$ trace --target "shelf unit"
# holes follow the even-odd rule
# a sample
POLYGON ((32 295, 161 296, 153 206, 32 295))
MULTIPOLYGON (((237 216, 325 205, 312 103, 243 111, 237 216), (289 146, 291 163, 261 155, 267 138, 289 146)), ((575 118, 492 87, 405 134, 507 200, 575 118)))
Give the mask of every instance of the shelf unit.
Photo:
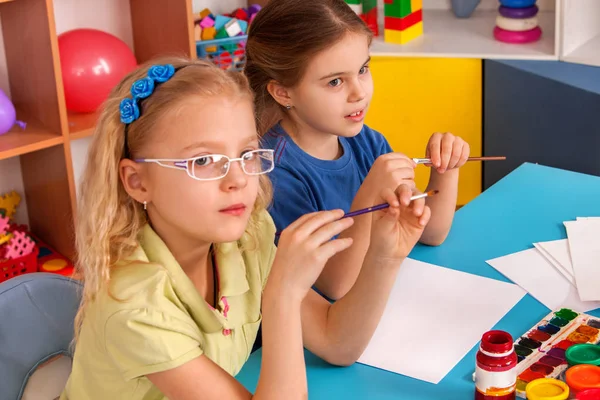
POLYGON ((561 13, 562 17, 561 26, 562 26, 561 47, 561 60, 576 63, 596 66, 600 66, 600 1, 596 0, 563 0, 561 13))
MULTIPOLYGON (((53 2, 58 0, 0 0, 0 13, 11 98, 17 110, 17 119, 27 122, 26 130, 16 127, 0 138, 0 160, 19 156, 30 227, 42 239, 70 258, 74 255, 74 241, 73 228, 76 209, 76 173, 73 166, 73 157, 73 141, 92 136, 97 114, 73 114, 66 109, 60 63, 53 2)), ((547 60, 561 60, 600 65, 600 0, 538 0, 541 10, 540 17, 544 35, 540 42, 529 45, 510 45, 496 42, 491 36, 498 5, 497 0, 483 0, 472 17, 458 20, 449 10, 449 0, 423 0, 425 36, 403 46, 384 43, 381 37, 375 39, 372 50, 374 56, 386 57, 485 58, 547 60)), ((193 6, 222 5, 221 0, 129 0, 133 46, 137 60, 141 63, 158 55, 175 54, 195 57, 195 44, 193 38, 193 6)), ((252 0, 248 2, 266 4, 267 0, 252 0)))
MULTIPOLYGON (((74 239, 73 228, 77 201, 71 149, 72 141, 92 135, 97 114, 76 114, 67 111, 61 73, 54 13, 53 0, 0 0, 0 13, 11 97, 17 111, 17 119, 27 123, 26 129, 15 127, 7 134, 0 136, 0 160, 19 156, 30 227, 40 238, 68 257, 74 257, 74 239)), ((158 55, 175 54, 195 57, 195 44, 193 38, 192 0, 129 0, 135 54, 138 62, 142 63, 158 55), (156 31, 168 33, 156 35, 156 31)))

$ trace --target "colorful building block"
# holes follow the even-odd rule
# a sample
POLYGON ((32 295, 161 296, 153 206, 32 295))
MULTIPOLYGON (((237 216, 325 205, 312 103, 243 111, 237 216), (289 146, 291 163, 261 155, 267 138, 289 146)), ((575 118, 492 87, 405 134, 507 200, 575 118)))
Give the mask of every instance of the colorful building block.
POLYGON ((204 19, 206 17, 213 14, 211 12, 208 8, 205 8, 199 13, 200 19, 204 19))
POLYGON ((17 192, 13 191, 0 196, 0 216, 11 218, 13 217, 21 200, 20 196, 17 192))
POLYGON ((366 24, 376 37, 379 35, 378 22, 378 17, 377 0, 362 0, 362 13, 361 17, 366 24))
POLYGON ((200 21, 200 26, 204 29, 211 27, 212 27, 215 25, 215 21, 209 16, 207 16, 200 21))
POLYGON ((248 30, 248 22, 243 20, 238 20, 238 23, 241 29, 243 34, 246 34, 248 30))
POLYGON ((208 27, 210 28, 203 29, 201 34, 202 40, 211 40, 215 39, 217 32, 215 27, 208 27))
POLYGON ((242 32, 242 30, 239 23, 237 19, 233 19, 227 23, 224 28, 227 33, 228 37, 234 37, 238 35, 242 32))
POLYGON ((385 14, 384 19, 384 33, 385 41, 390 43, 403 44, 415 39, 423 34, 423 25, 422 0, 384 0, 384 10, 385 14))
POLYGON ((233 17, 239 20, 244 20, 248 19, 248 12, 242 8, 239 8, 232 13, 233 17))
POLYGON ((224 27, 232 18, 221 15, 217 15, 215 21, 214 28, 218 31, 224 27))

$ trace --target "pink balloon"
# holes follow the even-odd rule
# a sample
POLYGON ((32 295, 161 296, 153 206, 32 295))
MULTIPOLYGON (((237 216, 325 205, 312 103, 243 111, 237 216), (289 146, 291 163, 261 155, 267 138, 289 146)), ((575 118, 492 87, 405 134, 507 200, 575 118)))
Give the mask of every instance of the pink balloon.
POLYGON ((103 31, 92 29, 76 29, 63 33, 58 38, 58 42, 67 110, 84 113, 96 111, 101 103, 106 100, 111 90, 123 77, 138 65, 132 50, 120 39, 103 31))
POLYGON ((16 112, 14 107, 12 103, 6 94, 0 89, 0 135, 7 133, 13 126, 16 121, 16 112))

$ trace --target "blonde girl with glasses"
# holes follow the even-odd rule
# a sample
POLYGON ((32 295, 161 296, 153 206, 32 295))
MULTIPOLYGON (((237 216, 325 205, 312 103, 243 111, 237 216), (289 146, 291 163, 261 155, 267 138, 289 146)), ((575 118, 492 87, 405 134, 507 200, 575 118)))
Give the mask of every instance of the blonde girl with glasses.
POLYGON ((347 295, 332 305, 310 289, 329 258, 352 245, 352 239, 332 239, 354 223, 340 209, 303 215, 282 233, 278 250, 274 244, 275 227, 266 209, 271 196, 267 173, 274 168, 273 151, 261 149, 254 119, 253 98, 245 78, 239 73, 223 71, 208 63, 181 59, 167 59, 139 67, 118 84, 101 110, 82 183, 77 227, 78 268, 85 282, 82 301, 75 323, 75 350, 72 373, 60 399, 87 400, 287 399, 306 398, 308 392, 302 346, 330 363, 349 366, 361 355, 379 322, 399 266, 417 241, 431 214, 422 199, 410 202, 411 190, 407 186, 381 193, 379 201, 391 204, 388 210, 372 214, 371 243, 357 282, 347 295), (248 358, 262 321, 263 331, 262 372, 254 395, 233 379, 248 358))

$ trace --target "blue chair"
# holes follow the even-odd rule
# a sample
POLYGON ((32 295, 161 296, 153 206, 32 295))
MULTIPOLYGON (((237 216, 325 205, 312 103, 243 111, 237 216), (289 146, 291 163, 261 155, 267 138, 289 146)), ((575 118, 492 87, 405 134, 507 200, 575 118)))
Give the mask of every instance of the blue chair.
POLYGON ((74 319, 79 305, 82 288, 81 282, 58 275, 47 273, 30 273, 13 278, 0 284, 0 400, 21 400, 28 380, 38 366, 59 355, 71 356, 70 347, 73 336, 74 319))

